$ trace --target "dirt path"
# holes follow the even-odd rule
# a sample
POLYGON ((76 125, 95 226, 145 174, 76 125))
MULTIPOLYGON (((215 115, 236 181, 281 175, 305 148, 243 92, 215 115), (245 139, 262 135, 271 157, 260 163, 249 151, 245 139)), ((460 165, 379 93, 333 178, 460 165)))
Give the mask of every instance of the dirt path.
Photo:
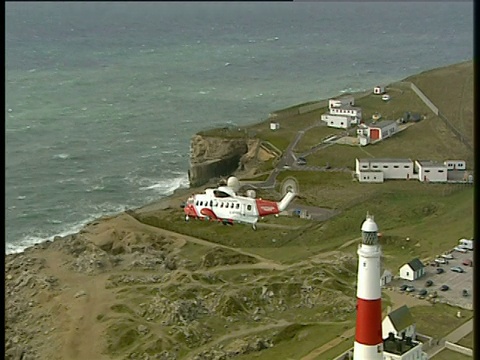
POLYGON ((42 357, 46 359, 108 359, 110 358, 101 354, 105 347, 103 334, 104 328, 100 326, 96 318, 98 314, 107 313, 115 300, 114 294, 104 287, 109 274, 102 274, 91 277, 85 274, 77 273, 65 268, 64 261, 60 259, 57 252, 47 252, 45 257, 46 263, 45 273, 56 277, 60 286, 63 286, 63 291, 56 296, 49 299, 43 304, 52 316, 56 328, 52 334, 57 340, 51 342, 50 346, 46 347, 42 357), (58 337, 58 333, 63 334, 58 337))

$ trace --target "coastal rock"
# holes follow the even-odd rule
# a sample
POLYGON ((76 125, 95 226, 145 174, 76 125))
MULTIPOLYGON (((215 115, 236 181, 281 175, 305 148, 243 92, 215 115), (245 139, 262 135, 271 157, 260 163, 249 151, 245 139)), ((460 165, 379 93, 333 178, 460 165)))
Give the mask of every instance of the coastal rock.
POLYGON ((259 139, 252 139, 245 137, 233 137, 226 135, 225 137, 217 136, 204 136, 196 134, 191 140, 191 146, 189 178, 190 186, 194 187, 203 185, 213 178, 225 176, 233 175, 237 172, 255 172, 254 169, 262 162, 270 159, 275 156, 264 147, 259 139))

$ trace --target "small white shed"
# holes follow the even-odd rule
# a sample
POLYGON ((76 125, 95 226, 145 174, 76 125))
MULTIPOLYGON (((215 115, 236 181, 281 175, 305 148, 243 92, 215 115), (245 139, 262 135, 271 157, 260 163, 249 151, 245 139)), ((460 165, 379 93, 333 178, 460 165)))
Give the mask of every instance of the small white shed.
POLYGON ((399 276, 399 277, 403 279, 412 281, 417 279, 421 277, 425 274, 425 268, 424 264, 417 258, 414 258, 414 259, 400 267, 399 276))
POLYGON ((270 122, 270 129, 273 130, 278 130, 280 128, 280 124, 277 122, 270 122))
POLYGON ((385 93, 385 86, 383 85, 378 85, 374 87, 373 92, 374 94, 378 94, 380 95, 385 93))
POLYGON ((384 270, 384 271, 380 279, 380 285, 383 286, 384 286, 391 282, 393 278, 393 274, 388 270, 384 270))

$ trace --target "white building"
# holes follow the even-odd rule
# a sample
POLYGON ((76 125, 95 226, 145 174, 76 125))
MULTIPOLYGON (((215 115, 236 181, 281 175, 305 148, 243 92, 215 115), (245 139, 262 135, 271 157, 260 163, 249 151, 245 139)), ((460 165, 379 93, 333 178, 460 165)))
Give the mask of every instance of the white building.
POLYGON ((428 160, 415 160, 415 170, 418 174, 418 179, 423 182, 447 182, 447 166, 443 164, 436 162, 428 160))
POLYGON ((327 126, 337 128, 342 128, 346 129, 350 127, 352 122, 351 117, 349 116, 334 115, 326 113, 321 115, 321 120, 326 122, 327 126))
POLYGON ((417 279, 421 277, 425 274, 425 267, 421 261, 417 258, 416 258, 400 267, 399 276, 403 279, 412 281, 417 279))
POLYGON ((393 274, 388 270, 384 270, 384 271, 380 279, 380 285, 383 286, 384 286, 391 282, 393 278, 393 274))
POLYGON ((367 125, 368 129, 368 136, 371 142, 378 140, 382 140, 391 136, 398 131, 398 125, 395 121, 391 120, 385 120, 374 124, 367 125))
POLYGON ((428 356, 423 350, 423 343, 413 340, 409 337, 404 338, 406 339, 397 338, 392 334, 384 340, 383 343, 384 352, 383 350, 383 360, 427 360, 428 356))
POLYGON ((361 108, 348 105, 344 105, 346 106, 338 107, 334 107, 330 108, 330 114, 335 115, 349 116, 352 124, 359 124, 362 118, 362 112, 361 108))
POLYGON ((359 182, 372 183, 383 183, 384 181, 384 175, 382 171, 377 170, 377 171, 372 170, 368 170, 366 171, 361 171, 359 175, 358 176, 359 182))
POLYGON ((336 108, 346 106, 353 106, 354 104, 354 97, 350 95, 346 95, 337 98, 331 99, 329 99, 329 109, 334 108, 336 108))
POLYGON ((373 92, 375 94, 384 94, 385 92, 385 86, 383 85, 378 85, 374 87, 373 92))
POLYGON ((358 135, 357 137, 359 141, 359 143, 361 146, 365 146, 369 144, 369 138, 366 136, 362 135, 358 135))
POLYGON ((398 338, 404 338, 409 337, 415 340, 416 338, 416 326, 413 318, 407 306, 404 305, 392 311, 383 319, 382 324, 382 338, 384 339, 388 338, 390 332, 394 334, 398 338))
POLYGON ((358 159, 357 157, 355 171, 361 183, 364 179, 363 174, 367 174, 373 171, 376 172, 383 172, 382 181, 388 179, 407 179, 415 178, 414 173, 414 162, 410 159, 384 159, 366 158, 358 159))
POLYGON ((463 160, 448 160, 444 161, 444 163, 445 167, 446 166, 448 170, 466 170, 466 162, 463 160))
POLYGON ((280 128, 280 124, 277 122, 270 122, 270 129, 273 130, 278 130, 280 128))

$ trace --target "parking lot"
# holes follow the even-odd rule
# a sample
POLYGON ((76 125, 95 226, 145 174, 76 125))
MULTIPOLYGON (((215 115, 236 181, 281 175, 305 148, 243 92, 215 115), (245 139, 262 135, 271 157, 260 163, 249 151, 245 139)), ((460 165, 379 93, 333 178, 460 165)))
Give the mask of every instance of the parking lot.
POLYGON ((426 300, 430 294, 436 291, 438 301, 445 301, 452 305, 458 306, 463 308, 472 309, 473 303, 473 299, 472 295, 473 289, 473 267, 463 265, 462 262, 467 259, 473 260, 473 250, 466 253, 452 251, 453 259, 448 260, 448 264, 440 264, 437 266, 431 266, 430 263, 425 264, 425 275, 418 279, 413 281, 405 280, 397 277, 388 285, 394 287, 395 291, 400 291, 399 287, 404 284, 414 286, 415 290, 409 294, 413 296, 419 296, 418 292, 422 289, 427 290, 426 300), (459 266, 464 269, 465 273, 457 273, 450 270, 455 266, 459 266), (424 286, 427 280, 432 280, 433 284, 429 287, 424 286), (441 291, 440 288, 442 285, 446 285, 450 288, 446 291, 441 291), (441 268, 445 271, 441 274, 437 274, 436 269, 441 268), (463 289, 467 290, 469 295, 465 297, 462 294, 463 289))

